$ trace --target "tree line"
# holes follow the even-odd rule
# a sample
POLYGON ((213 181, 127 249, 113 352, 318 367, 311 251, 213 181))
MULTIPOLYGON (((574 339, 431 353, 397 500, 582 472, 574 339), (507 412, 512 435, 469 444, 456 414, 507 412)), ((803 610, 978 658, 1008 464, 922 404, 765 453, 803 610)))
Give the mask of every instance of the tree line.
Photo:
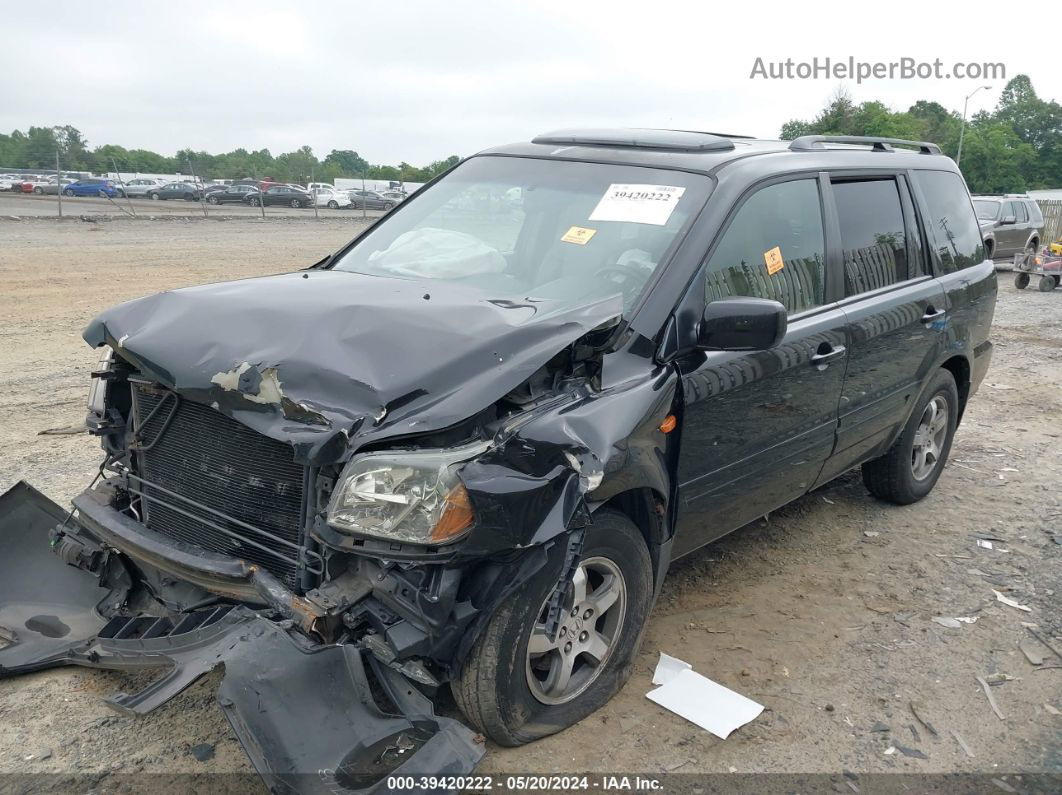
MULTIPOLYGON (((207 179, 268 178, 287 182, 332 181, 337 177, 425 182, 459 162, 457 154, 418 168, 405 162, 394 165, 371 164, 353 150, 332 150, 322 161, 309 146, 275 156, 267 149, 247 150, 242 148, 218 155, 184 148, 171 157, 144 149, 128 149, 111 143, 91 148, 78 128, 69 126, 37 127, 0 135, 0 167, 53 169, 57 150, 63 170, 95 172, 192 173, 207 179)), ((961 168, 973 193, 1023 192, 1030 189, 1062 187, 1062 105, 1038 97, 1028 76, 1020 74, 1006 84, 995 110, 979 112, 967 120, 963 140, 961 168)), ((920 100, 905 111, 893 111, 877 100, 855 104, 844 90, 837 92, 813 120, 792 120, 782 125, 781 138, 786 141, 807 134, 867 135, 936 142, 952 158, 958 155, 962 116, 934 101, 920 100)))
MULTIPOLYGON (((973 194, 1023 192, 1027 190, 1062 187, 1062 105, 1038 97, 1028 76, 1018 75, 1007 83, 994 110, 979 112, 967 119, 962 144, 961 169, 973 194)), ((785 141, 809 134, 862 135, 910 139, 938 143, 947 156, 957 157, 962 123, 961 113, 947 109, 937 102, 920 100, 903 112, 893 112, 881 102, 871 101, 855 104, 845 90, 839 90, 813 120, 792 120, 782 126, 781 137, 785 141)))
POLYGON ((81 132, 72 125, 51 127, 30 127, 26 133, 16 130, 9 134, 0 134, 0 168, 55 169, 57 151, 63 171, 86 171, 98 174, 117 170, 138 173, 192 173, 205 179, 271 178, 280 182, 333 181, 336 177, 393 180, 407 182, 425 182, 460 162, 457 154, 419 168, 405 162, 394 165, 371 164, 353 150, 332 150, 323 160, 317 158, 309 146, 274 156, 268 149, 248 150, 241 148, 220 155, 184 148, 171 157, 145 149, 129 149, 115 144, 106 144, 92 148, 81 132))

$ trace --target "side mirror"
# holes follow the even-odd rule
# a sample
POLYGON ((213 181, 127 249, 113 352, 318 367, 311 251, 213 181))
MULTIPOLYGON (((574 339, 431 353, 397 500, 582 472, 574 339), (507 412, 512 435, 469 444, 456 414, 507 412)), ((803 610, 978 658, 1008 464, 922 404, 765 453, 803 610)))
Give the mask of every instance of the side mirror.
POLYGON ((1008 215, 1003 217, 1000 221, 1001 225, 1012 225, 1016 223, 1016 216, 1012 215, 1008 215))
POLYGON ((770 349, 780 342, 787 330, 787 312, 782 304, 772 300, 748 297, 738 297, 713 301, 705 307, 698 331, 697 347, 702 350, 723 351, 757 351, 770 349))

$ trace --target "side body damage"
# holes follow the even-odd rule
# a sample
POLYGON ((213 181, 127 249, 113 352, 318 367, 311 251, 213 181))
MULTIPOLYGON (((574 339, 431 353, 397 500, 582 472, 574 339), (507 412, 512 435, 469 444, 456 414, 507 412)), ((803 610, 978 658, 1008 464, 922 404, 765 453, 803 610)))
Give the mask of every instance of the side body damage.
POLYGON ((555 568, 557 615, 565 605, 567 567, 595 510, 606 503, 642 513, 659 583, 668 561, 672 446, 660 426, 675 407, 677 374, 652 363, 652 344, 618 322, 612 302, 551 314, 548 306, 486 303, 476 323, 487 342, 476 355, 439 336, 455 324, 451 311, 469 314, 467 303, 450 307, 436 284, 417 323, 438 344, 421 351, 422 336, 368 340, 348 326, 341 309, 370 313, 359 329, 381 327, 372 313, 389 291, 426 291, 416 284, 357 284, 345 273, 346 295, 321 272, 166 293, 109 311, 86 329, 86 340, 114 351, 95 376, 104 394, 88 417, 107 454, 96 484, 74 499, 69 515, 22 483, 3 497, 0 512, 5 549, 0 596, 0 676, 63 664, 122 669, 161 667, 167 672, 140 693, 115 695, 109 704, 138 715, 160 706, 218 664, 226 667, 218 701, 259 772, 278 788, 376 789, 389 773, 457 773, 471 770, 483 751, 468 728, 433 714, 429 697, 453 676, 498 605, 543 567, 555 568), (368 451, 428 449, 458 445, 477 451, 457 469, 476 521, 459 544, 400 543, 345 534, 328 523, 327 510, 347 463, 368 451), (291 452, 291 473, 240 466, 260 456, 249 438, 232 451, 184 437, 205 412, 255 431, 291 452), (310 341, 273 334, 265 347, 255 319, 275 294, 272 322, 297 324, 290 291, 312 290, 321 322, 310 341), (367 346, 386 347, 389 359, 416 359, 424 375, 414 388, 355 356, 367 346), (271 517, 283 509, 297 517, 296 532, 285 537, 271 517), (16 573, 28 571, 50 592, 50 603, 28 598, 35 585, 16 573), (237 508, 231 510, 208 499, 215 484, 237 508), (280 499, 295 481, 302 492, 294 502, 280 499), (219 316, 221 295, 231 300, 229 313, 219 316), (440 361, 449 344, 461 357, 440 361), (252 291, 254 301, 234 300, 239 291, 252 291), (164 466, 176 454, 180 475, 164 466))

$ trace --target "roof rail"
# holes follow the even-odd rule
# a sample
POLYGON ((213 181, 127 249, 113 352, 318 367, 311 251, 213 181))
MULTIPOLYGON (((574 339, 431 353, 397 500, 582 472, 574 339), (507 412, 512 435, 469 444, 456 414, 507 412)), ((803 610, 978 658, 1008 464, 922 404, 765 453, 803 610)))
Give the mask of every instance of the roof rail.
POLYGON ((790 144, 789 149, 795 151, 802 151, 825 150, 828 143, 845 144, 871 144, 873 151, 894 152, 893 145, 908 147, 917 147, 921 154, 927 154, 938 155, 942 154, 940 147, 936 144, 928 142, 870 136, 828 135, 806 135, 794 139, 790 144))

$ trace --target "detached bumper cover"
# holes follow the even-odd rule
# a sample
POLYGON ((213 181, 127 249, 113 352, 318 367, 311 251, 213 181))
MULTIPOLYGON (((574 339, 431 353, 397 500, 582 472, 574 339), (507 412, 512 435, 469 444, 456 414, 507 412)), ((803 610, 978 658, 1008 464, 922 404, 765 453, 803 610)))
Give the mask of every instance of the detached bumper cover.
POLYGON ((221 664, 226 671, 219 691, 219 703, 258 772, 274 792, 373 792, 386 790, 387 776, 457 775, 470 772, 483 754, 483 747, 470 730, 454 720, 435 715, 431 703, 402 676, 351 645, 317 645, 290 629, 290 622, 273 622, 247 607, 222 606, 170 617, 115 615, 125 590, 106 573, 99 577, 65 563, 49 549, 49 530, 67 519, 65 511, 22 482, 0 497, 0 677, 66 664, 123 670, 165 668, 160 678, 138 693, 113 695, 107 702, 122 713, 144 714, 160 706, 221 664))

